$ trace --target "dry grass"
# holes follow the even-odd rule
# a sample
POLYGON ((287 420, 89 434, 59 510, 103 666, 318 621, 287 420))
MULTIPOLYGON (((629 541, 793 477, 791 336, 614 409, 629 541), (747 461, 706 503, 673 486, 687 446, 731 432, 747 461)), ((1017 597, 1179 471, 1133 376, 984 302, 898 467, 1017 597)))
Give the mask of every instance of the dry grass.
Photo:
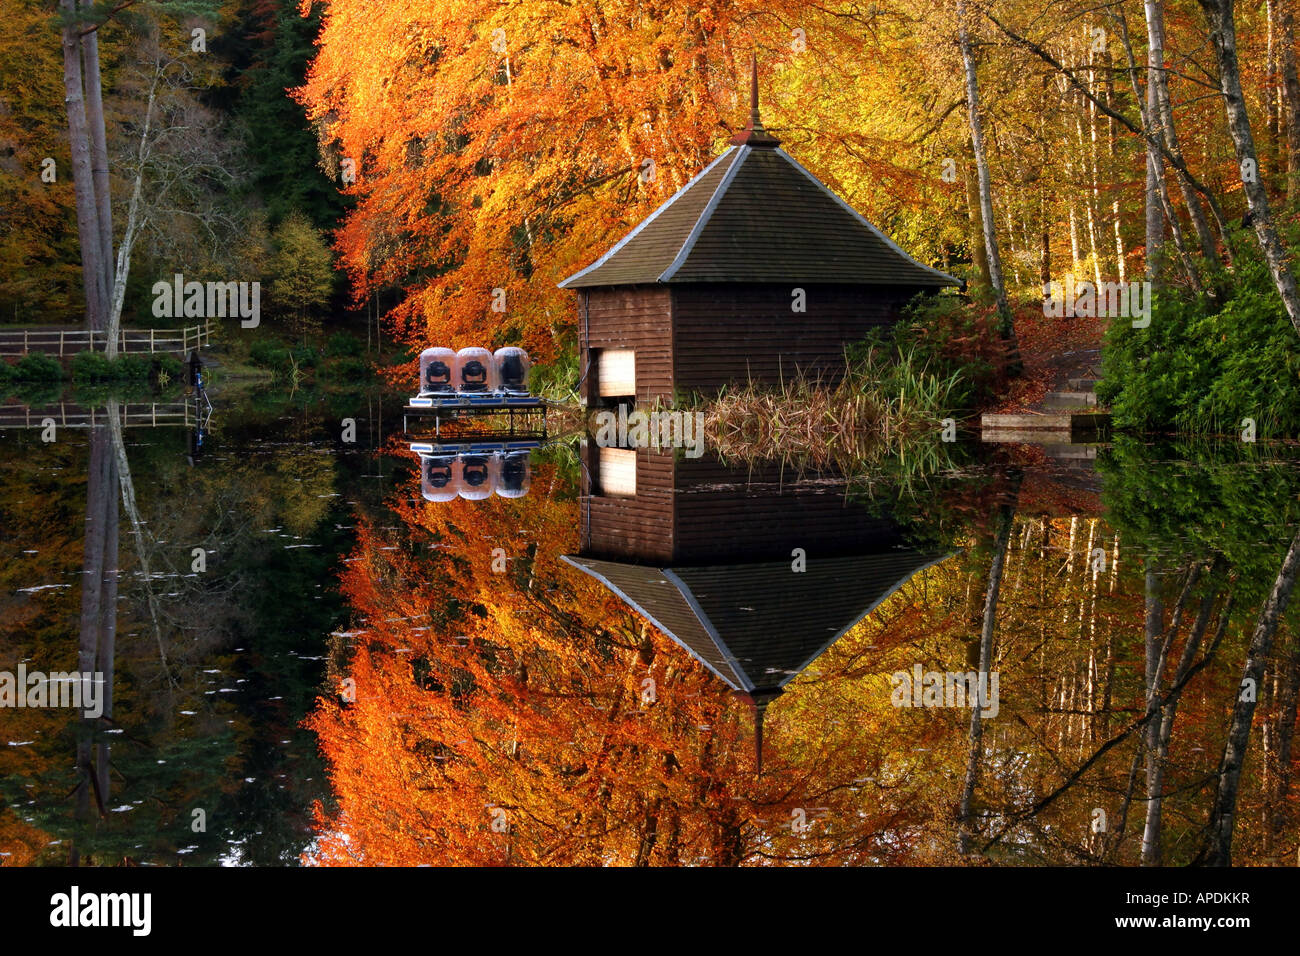
POLYGON ((800 375, 777 387, 752 384, 725 391, 696 405, 705 414, 706 446, 723 457, 745 461, 780 460, 807 467, 835 466, 854 473, 888 459, 902 458, 922 447, 938 443, 943 419, 958 416, 948 403, 958 384, 956 377, 941 378, 916 365, 910 353, 892 357, 883 351, 872 352, 851 367, 849 374, 835 388, 800 375))

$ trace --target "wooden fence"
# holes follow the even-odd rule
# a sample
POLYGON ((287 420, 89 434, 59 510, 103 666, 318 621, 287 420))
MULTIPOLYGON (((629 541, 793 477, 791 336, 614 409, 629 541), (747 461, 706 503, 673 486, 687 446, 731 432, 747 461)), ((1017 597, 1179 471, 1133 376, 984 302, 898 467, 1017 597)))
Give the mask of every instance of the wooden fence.
MULTIPOLYGON (((45 406, 30 406, 19 404, 0 405, 0 430, 14 428, 43 428, 47 419, 52 419, 58 427, 84 428, 109 423, 109 412, 103 408, 93 408, 63 402, 45 406)), ((165 403, 119 403, 118 418, 125 427, 189 426, 198 421, 199 411, 190 401, 165 403)))
MULTIPOLYGON (((31 353, 42 353, 61 357, 89 350, 103 351, 107 341, 107 333, 103 331, 89 331, 83 328, 46 326, 42 327, 8 328, 0 326, 0 356, 19 356, 31 353)), ((205 347, 210 343, 211 322, 180 329, 120 329, 118 337, 118 353, 149 354, 163 352, 186 356, 191 349, 205 347)))

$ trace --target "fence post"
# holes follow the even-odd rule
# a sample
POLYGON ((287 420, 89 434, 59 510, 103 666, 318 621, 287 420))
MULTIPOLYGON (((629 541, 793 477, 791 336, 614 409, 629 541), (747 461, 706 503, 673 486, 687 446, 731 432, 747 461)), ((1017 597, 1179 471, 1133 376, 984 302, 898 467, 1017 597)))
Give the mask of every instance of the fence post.
POLYGON ((155 330, 151 328, 150 331, 150 352, 151 354, 155 352, 155 330))

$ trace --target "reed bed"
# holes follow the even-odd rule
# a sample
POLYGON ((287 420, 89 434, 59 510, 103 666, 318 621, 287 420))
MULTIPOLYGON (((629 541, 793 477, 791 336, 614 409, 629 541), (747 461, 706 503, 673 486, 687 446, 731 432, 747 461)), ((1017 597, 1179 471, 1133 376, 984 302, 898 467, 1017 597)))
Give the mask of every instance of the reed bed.
POLYGON ((952 404, 963 388, 960 374, 936 375, 910 351, 898 353, 883 347, 857 357, 840 383, 832 386, 802 374, 775 386, 750 383, 698 402, 695 407, 705 414, 706 446, 724 458, 752 461, 782 460, 808 468, 832 466, 856 474, 889 460, 914 459, 914 465, 931 458, 937 468, 947 456, 937 454, 943 419, 961 417, 952 404))

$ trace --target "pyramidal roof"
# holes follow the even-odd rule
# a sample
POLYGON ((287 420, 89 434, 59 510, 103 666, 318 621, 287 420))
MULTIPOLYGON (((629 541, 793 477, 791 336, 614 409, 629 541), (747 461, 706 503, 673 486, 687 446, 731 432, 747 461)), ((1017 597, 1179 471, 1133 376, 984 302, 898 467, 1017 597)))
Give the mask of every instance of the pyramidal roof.
POLYGON ((883 553, 811 560, 804 574, 791 574, 789 559, 722 566, 662 568, 569 555, 560 558, 597 579, 653 625, 693 655, 734 690, 770 698, 858 622, 923 569, 948 557, 909 550, 893 550, 883 553))
POLYGON ((731 282, 774 283, 792 282, 939 287, 960 285, 959 280, 912 258, 780 147, 779 140, 764 129, 758 117, 756 74, 749 125, 734 137, 728 149, 594 263, 558 284, 565 289, 632 284, 731 282))

